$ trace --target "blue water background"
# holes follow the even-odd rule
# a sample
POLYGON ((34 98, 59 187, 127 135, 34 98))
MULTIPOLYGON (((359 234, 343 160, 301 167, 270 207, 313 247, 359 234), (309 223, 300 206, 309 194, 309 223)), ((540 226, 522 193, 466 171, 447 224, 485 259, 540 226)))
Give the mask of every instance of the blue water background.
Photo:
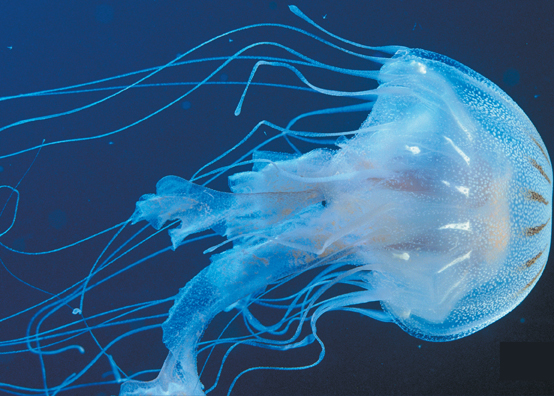
MULTIPOLYGON (((241 116, 232 115, 243 89, 237 86, 208 86, 138 126, 106 139, 44 148, 20 186, 21 200, 15 227, 0 240, 8 246, 32 252, 48 250, 73 242, 129 218, 140 195, 154 191, 155 182, 168 173, 188 178, 196 169, 240 140, 259 120, 266 119, 281 125, 301 112, 341 103, 317 95, 281 89, 257 87, 248 94, 241 116)), ((283 23, 315 31, 288 10, 286 1, 57 1, 21 0, 0 4, 0 97, 77 84, 164 64, 195 45, 234 28, 261 22, 283 23)), ((319 334, 327 347, 326 358, 315 368, 301 372, 263 371, 247 374, 237 383, 234 394, 279 395, 505 394, 516 395, 554 394, 554 382, 499 381, 499 343, 510 341, 554 341, 553 294, 554 271, 550 263, 536 287, 523 303, 502 320, 469 337, 451 343, 429 343, 411 337, 395 325, 379 323, 351 313, 328 313, 318 323, 319 334)), ((550 151, 554 150, 553 3, 548 0, 527 2, 499 0, 453 2, 384 0, 380 1, 296 1, 302 11, 331 32, 345 38, 371 45, 395 44, 428 49, 454 58, 495 82, 517 102, 534 123, 550 151)), ((33 123, 0 132, 1 153, 68 137, 92 136, 129 124, 182 95, 184 87, 139 89, 89 111, 50 121, 33 123)), ((127 303, 171 296, 209 261, 201 253, 209 244, 201 243, 164 255, 128 273, 122 281, 112 282, 88 301, 89 309, 99 311, 127 303)), ((0 257, 16 275, 45 290, 57 291, 85 276, 109 237, 101 237, 70 251, 33 259, 1 251, 0 257)), ((352 68, 366 67, 367 63, 336 54, 311 40, 279 29, 266 28, 225 38, 198 53, 197 57, 227 55, 258 40, 277 41, 324 62, 352 68)), ((79 106, 104 97, 105 93, 34 98, 0 102, 0 126, 30 117, 50 114, 79 106)), ((167 353, 159 330, 151 332, 140 342, 124 342, 112 351, 115 359, 130 370, 160 367, 167 353)), ((318 349, 309 347, 282 358, 263 350, 245 349, 231 360, 227 381, 244 368, 259 365, 290 365, 310 363, 317 359, 318 349)), ((45 298, 43 294, 21 285, 0 268, 0 318, 45 298)), ((16 185, 36 156, 36 151, 0 160, 0 184, 16 185)), ((0 355, 0 381, 26 379, 26 369, 39 379, 38 358, 29 355, 25 364, 0 355)), ((170 70, 151 82, 197 81, 215 66, 211 65, 170 70)), ((215 76, 214 81, 246 81, 253 62, 238 62, 215 76)), ((359 90, 354 81, 327 73, 313 73, 313 82, 336 89, 359 90)), ((326 131, 359 125, 364 117, 357 115, 335 121, 325 119, 304 124, 326 131)), ((299 83, 289 70, 269 68, 262 70, 256 80, 287 84, 299 83)), ((131 257, 136 259, 170 244, 166 234, 131 257)), ((1 327, 0 340, 21 336, 25 319, 10 328, 1 327)), ((117 387, 89 388, 82 395, 108 395, 117 392, 117 387)), ((285 52, 271 49, 261 53, 283 56, 285 52)), ((3 216, 1 225, 4 230, 11 216, 3 216)), ((51 385, 62 380, 51 372, 51 385)), ((136 77, 120 81, 123 85, 136 81, 136 77)), ((104 332, 102 341, 109 342, 110 332, 104 332)), ((226 189, 224 180, 213 186, 226 189)))

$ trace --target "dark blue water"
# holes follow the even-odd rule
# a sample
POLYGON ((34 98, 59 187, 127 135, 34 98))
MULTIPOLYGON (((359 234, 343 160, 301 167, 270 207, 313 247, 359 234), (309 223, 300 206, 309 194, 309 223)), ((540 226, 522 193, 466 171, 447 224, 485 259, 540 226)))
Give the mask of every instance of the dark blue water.
MULTIPOLYGON (((299 113, 346 103, 312 94, 278 88, 254 87, 248 94, 240 117, 232 115, 242 92, 242 86, 207 85, 163 112, 119 134, 97 140, 46 147, 0 160, 0 185, 18 186, 20 201, 15 224, 0 242, 19 251, 41 252, 67 245, 128 219, 140 195, 153 192, 159 178, 171 174, 189 178, 196 169, 234 145, 262 118, 283 126, 299 113)), ((290 12, 285 1, 192 2, 146 1, 95 1, 87 2, 22 0, 0 5, 0 97, 78 84, 165 64, 197 44, 232 29, 260 22, 282 23, 317 32, 290 12)), ((500 380, 499 343, 515 341, 553 342, 553 269, 548 265, 538 285, 521 305, 500 321, 469 337, 449 343, 431 343, 412 338, 395 325, 376 322, 351 313, 328 313, 318 323, 318 333, 328 349, 324 361, 316 367, 305 371, 259 371, 242 376, 233 390, 236 395, 288 395, 491 394, 529 395, 554 393, 553 382, 500 380)), ((454 58, 498 84, 521 106, 540 132, 551 153, 554 148, 553 8, 552 1, 491 1, 435 2, 385 0, 381 1, 297 2, 302 11, 327 30, 347 39, 374 46, 393 44, 423 48, 454 58)), ((95 136, 129 125, 183 95, 187 86, 137 88, 88 110, 54 119, 17 126, 0 132, 0 155, 62 139, 95 136)), ((0 267, 0 319, 48 298, 47 292, 56 293, 86 276, 113 233, 64 251, 42 256, 25 256, 0 249, 0 258, 13 274, 43 291, 26 286, 0 267)), ((94 290, 85 299, 84 309, 90 314, 133 303, 172 296, 209 261, 201 252, 211 244, 202 242, 157 256, 94 290)), ((228 55, 256 41, 276 41, 325 63, 352 68, 367 67, 365 62, 340 55, 307 38, 275 28, 264 28, 231 35, 200 50, 194 58, 228 55)), ((0 102, 0 127, 22 120, 70 110, 103 98, 115 91, 12 99, 0 102)), ((159 368, 167 354, 159 329, 123 341, 108 351, 126 373, 159 368)), ((218 395, 242 369, 262 365, 294 366, 315 362, 320 350, 311 346, 283 356, 252 348, 235 351, 223 373, 218 395)), ((36 387, 43 387, 38 356, 28 354, 0 356, 0 382, 36 387)), ((81 356, 75 350, 46 358, 48 386, 55 386, 99 351, 91 341, 77 340, 91 355, 81 356)), ((157 83, 200 81, 220 63, 206 63, 163 71, 146 82, 157 83)), ((365 118, 361 115, 311 121, 304 126, 328 132, 355 128, 365 118)), ((313 72, 311 80, 332 89, 356 90, 365 83, 328 73, 313 72)), ((239 61, 218 73, 211 81, 246 81, 255 61, 239 61)), ((24 336, 30 314, 0 324, 0 342, 24 336)), ((299 85, 295 76, 287 69, 262 68, 256 81, 299 85)), ((165 233, 127 255, 126 265, 171 244, 165 233)), ((103 356, 82 382, 111 380, 109 361, 103 356)), ((112 385, 67 391, 67 395, 109 395, 118 393, 119 386, 112 385)), ((134 327, 128 323, 125 328, 105 328, 96 334, 101 345, 134 327)), ((1 233, 12 223, 15 199, 12 195, 0 218, 1 233)), ((52 324, 68 322, 72 310, 65 306, 52 317, 52 324)), ((252 55, 286 56, 283 50, 269 48, 253 50, 252 55)), ((143 74, 96 86, 129 85, 143 74)), ((113 245, 117 246, 139 229, 135 226, 113 245)), ((0 188, 0 208, 11 194, 0 188)), ((213 188, 227 189, 223 179, 214 183, 213 188)), ((168 312, 169 303, 156 312, 168 312)), ((287 149, 277 143, 272 149, 287 149)), ((221 328, 222 318, 213 325, 221 328)))

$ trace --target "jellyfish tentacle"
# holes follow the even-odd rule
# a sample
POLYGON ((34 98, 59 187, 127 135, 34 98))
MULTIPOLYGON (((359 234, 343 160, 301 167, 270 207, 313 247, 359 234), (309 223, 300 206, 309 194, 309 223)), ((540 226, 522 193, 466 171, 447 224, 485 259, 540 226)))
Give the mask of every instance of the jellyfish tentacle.
POLYGON ((0 210, 0 215, 1 217, 7 205, 9 200, 12 196, 14 194, 16 195, 16 199, 15 206, 11 222, 9 226, 4 230, 0 233, 0 237, 6 234, 11 230, 15 223, 17 215, 18 208, 19 206, 20 194, 17 188, 7 185, 0 185, 0 189, 5 188, 11 190, 11 191, 10 195, 1 211, 0 210))
POLYGON ((330 32, 320 26, 302 12, 297 6, 293 5, 289 5, 289 10, 297 16, 316 28, 326 34, 338 40, 356 47, 377 51, 381 51, 386 53, 393 54, 400 50, 406 50, 409 48, 402 46, 396 46, 392 45, 388 46, 369 46, 365 45, 345 39, 330 32))
POLYGON ((122 395, 151 394, 157 392, 162 394, 199 393, 202 389, 196 368, 196 348, 204 329, 215 315, 236 302, 264 288, 269 284, 317 262, 315 254, 308 249, 299 254, 298 249, 289 247, 281 243, 275 243, 275 237, 269 233, 247 237, 245 231, 255 229, 268 229, 292 220, 296 214, 315 204, 319 205, 323 197, 316 189, 310 188, 305 191, 293 191, 286 193, 221 193, 171 175, 158 182, 156 194, 143 195, 132 218, 133 223, 145 219, 157 229, 170 220, 181 220, 181 227, 169 231, 175 248, 189 235, 210 228, 217 229, 219 223, 225 222, 224 233, 228 239, 238 235, 250 240, 248 246, 238 242, 234 248, 212 257, 212 264, 203 270, 182 289, 176 299, 168 319, 164 324, 164 342, 171 353, 157 379, 149 383, 130 382, 122 388, 122 395))
POLYGON ((202 394, 196 366, 196 348, 204 329, 215 315, 233 303, 263 288, 268 284, 298 269, 297 266, 307 266, 309 262, 294 260, 296 251, 270 242, 264 242, 249 248, 234 248, 218 255, 214 256, 212 264, 195 276, 180 292, 167 320, 164 324, 164 342, 171 352, 157 379, 150 383, 139 384, 133 381, 123 387, 121 395, 150 394, 149 392, 172 395, 177 390, 186 394, 202 394))
MULTIPOLYGON (((253 67, 236 109, 234 113, 237 117, 240 114, 246 94, 251 84, 258 69, 262 66, 282 67, 290 70, 308 87, 317 92, 332 96, 342 96, 358 98, 362 98, 374 92, 375 90, 355 92, 349 92, 329 90, 318 87, 310 82, 297 68, 293 66, 287 61, 275 61, 259 60, 253 67)), ((347 70, 329 65, 326 65, 326 68, 334 72, 352 75, 362 75, 364 78, 377 79, 378 75, 378 71, 366 71, 360 72, 356 70, 347 70)))
MULTIPOLYGON (((262 23, 239 28, 222 34, 206 41, 187 51, 171 61, 163 65, 156 68, 144 77, 108 96, 92 103, 62 112, 49 115, 29 118, 25 119, 0 127, 0 132, 21 125, 33 122, 51 119, 80 112, 102 103, 136 86, 168 67, 172 66, 180 60, 204 46, 218 39, 240 31, 261 27, 277 27, 292 30, 323 43, 324 44, 342 52, 378 63, 386 62, 387 58, 374 57, 361 54, 345 49, 315 35, 295 27, 280 24, 262 23)), ((260 45, 272 45, 280 47, 284 49, 290 53, 315 64, 324 65, 285 46, 278 43, 270 42, 259 42, 247 46, 243 48, 230 57, 207 77, 181 96, 151 113, 121 128, 93 136, 60 140, 41 144, 21 150, 3 155, 0 155, 0 159, 11 157, 39 148, 53 145, 93 140, 117 134, 143 122, 177 103, 194 91, 203 85, 227 65, 240 56, 243 52, 260 45)), ((12 97, 0 98, 0 100, 12 99, 26 96, 24 95, 12 97)))

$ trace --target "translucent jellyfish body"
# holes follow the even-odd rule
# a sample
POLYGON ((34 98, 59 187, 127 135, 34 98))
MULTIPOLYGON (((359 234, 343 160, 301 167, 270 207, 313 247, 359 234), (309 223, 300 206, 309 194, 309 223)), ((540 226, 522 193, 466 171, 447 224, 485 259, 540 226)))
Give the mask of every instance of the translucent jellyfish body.
MULTIPOLYGON (((287 277, 324 264, 334 269, 332 283, 356 284, 361 290, 324 300, 310 316, 314 338, 317 318, 327 310, 350 309, 357 304, 380 301, 385 312, 365 312, 379 320, 392 320, 409 333, 425 340, 445 341, 467 336, 500 318, 517 306, 534 286, 545 267, 551 240, 552 171, 549 156, 536 129, 518 106, 494 84, 463 65, 433 52, 400 48, 390 59, 383 59, 378 75, 379 87, 366 95, 376 98, 368 118, 350 139, 339 139, 336 150, 320 148, 300 155, 256 151, 253 171, 234 174, 228 179, 232 193, 217 192, 171 175, 158 182, 156 194, 146 195, 138 204, 132 221, 147 220, 158 229, 169 220, 179 220, 181 225, 170 232, 175 248, 190 234, 212 228, 233 242, 233 247, 212 257, 212 264, 197 275, 180 292, 164 326, 164 341, 171 352, 157 380, 148 383, 128 382, 123 386, 121 395, 150 394, 202 394, 202 387, 197 375, 195 350, 201 333, 214 315, 230 306, 241 310, 257 332, 272 332, 249 314, 248 305, 262 289, 287 277), (354 265, 353 269, 338 271, 343 265, 354 265)), ((305 292, 316 286, 310 282, 305 292)))

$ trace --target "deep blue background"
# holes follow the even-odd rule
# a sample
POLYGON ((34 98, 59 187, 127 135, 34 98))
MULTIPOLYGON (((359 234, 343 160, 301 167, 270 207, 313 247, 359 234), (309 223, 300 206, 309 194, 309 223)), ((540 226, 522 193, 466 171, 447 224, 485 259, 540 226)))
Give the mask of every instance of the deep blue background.
MULTIPOLYGON (((0 242, 30 252, 49 250, 73 242, 127 219, 140 195, 153 191, 156 181, 169 173, 189 178, 198 167, 233 145, 262 118, 283 125, 298 113, 341 103, 309 94, 259 87, 249 92, 241 117, 232 116, 241 93, 241 87, 207 86, 177 105, 134 128, 107 139, 45 148, 19 187, 21 198, 16 225, 0 242)), ((316 32, 290 12, 283 1, 61 1, 19 0, 0 4, 0 97, 82 83, 163 64, 196 45, 228 30, 260 22, 284 23, 316 32)), ((505 318, 470 337, 450 343, 430 343, 415 339, 396 327, 346 313, 329 313, 318 322, 319 334, 328 348, 324 361, 315 368, 300 372, 256 372, 245 375, 237 384, 234 394, 279 395, 461 394, 554 394, 553 382, 499 381, 499 343, 510 341, 553 341, 554 271, 549 264, 540 281, 526 300, 505 318)), ((342 37, 370 45, 396 44, 427 49, 456 59, 495 82, 518 103, 534 123, 552 154, 554 114, 554 84, 553 80, 554 6, 550 0, 537 1, 297 1, 296 6, 326 29, 342 37)), ((0 132, 0 156, 24 147, 69 137, 97 135, 131 123, 183 94, 185 87, 137 89, 86 112, 49 121, 32 123, 0 132)), ((92 294, 85 307, 97 313, 113 306, 174 295, 209 260, 200 254, 207 244, 197 244, 157 258, 92 294)), ((1 251, 0 258, 16 274, 36 286, 55 292, 85 276, 109 238, 102 237, 66 252, 32 258, 1 251)), ((248 44, 264 40, 278 41, 325 62, 353 68, 367 67, 367 63, 340 56, 311 40, 273 27, 238 34, 215 43, 198 53, 197 57, 228 55, 248 44)), ((103 93, 0 101, 0 127, 22 119, 71 109, 107 95, 103 93)), ((113 349, 113 357, 128 371, 160 367, 166 353, 159 330, 113 349)), ((21 285, 0 268, 0 318, 44 299, 44 295, 21 285)), ((41 387, 37 357, 26 355, 26 360, 0 355, 0 381, 41 387)), ((229 371, 235 374, 243 367, 267 364, 305 364, 317 359, 317 348, 307 348, 294 357, 274 362, 266 351, 251 350, 238 351, 229 371)), ((0 185, 16 185, 37 154, 33 152, 0 160, 0 185)), ((165 72, 151 82, 196 81, 215 67, 211 64, 165 72)), ((243 81, 248 78, 253 62, 239 62, 216 76, 214 81, 243 81)), ((56 384, 82 363, 71 363, 74 353, 55 357, 66 361, 59 372, 51 360, 50 385, 56 384)), ((354 83, 334 74, 313 74, 318 85, 355 90, 354 83)), ((263 69, 257 80, 294 84, 297 80, 285 69, 263 69)), ((0 323, 0 341, 22 336, 28 316, 19 321, 0 323)), ((129 259, 138 258, 169 244, 165 234, 129 259)), ((88 388, 79 395, 114 394, 118 388, 88 388)), ((3 231, 11 220, 13 206, 8 206, 0 221, 3 231)), ((361 122, 358 115, 340 125, 354 127, 361 122)), ((283 51, 261 50, 253 53, 285 56, 283 51)), ((331 131, 334 125, 324 120, 318 128, 331 131)), ((136 81, 136 77, 118 82, 125 85, 136 81)), ((109 370, 106 364, 98 369, 101 374, 109 370)), ((7 198, 6 190, 0 190, 2 201, 7 198)), ((103 341, 111 340, 106 331, 103 341)))

